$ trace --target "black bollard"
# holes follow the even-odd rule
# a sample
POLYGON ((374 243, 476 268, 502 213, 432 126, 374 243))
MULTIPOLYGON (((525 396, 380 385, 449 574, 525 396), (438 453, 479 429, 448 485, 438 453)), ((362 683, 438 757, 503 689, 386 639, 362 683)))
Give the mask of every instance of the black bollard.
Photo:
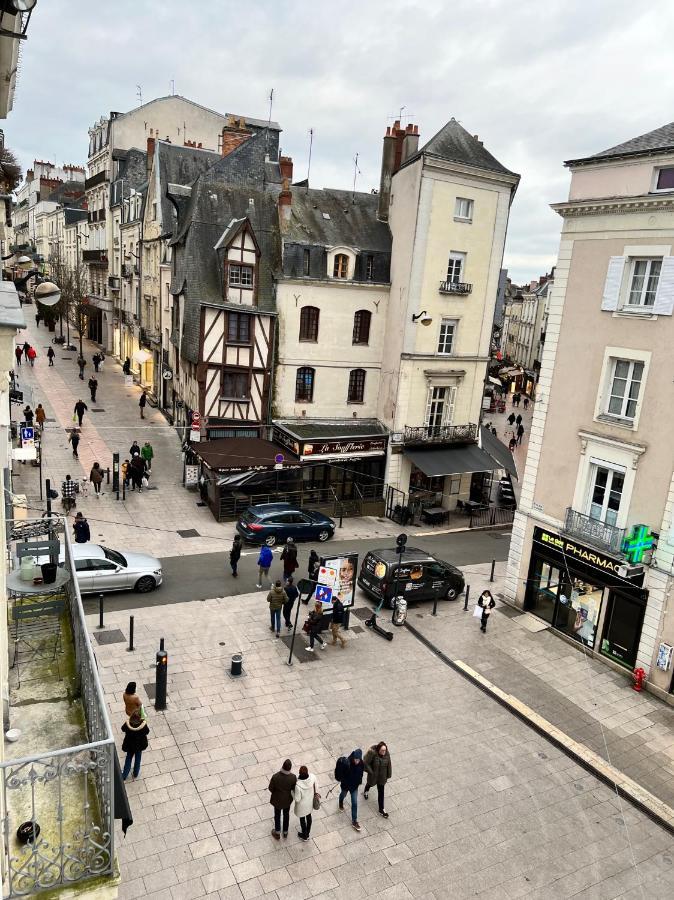
POLYGON ((99 593, 99 622, 98 629, 104 629, 104 595, 99 593))
POLYGON ((116 494, 116 500, 119 500, 119 492, 120 470, 119 453, 113 453, 112 476, 112 492, 116 494))
POLYGON ((467 585, 465 590, 465 594, 464 607, 463 606, 464 612, 468 610, 469 597, 470 593, 470 585, 467 585))
POLYGON ((155 696, 155 709, 159 711, 166 709, 167 693, 167 654, 164 648, 164 638, 160 638, 160 648, 156 655, 156 673, 155 696))
POLYGON ((437 595, 435 595, 433 603, 432 616, 436 616, 437 614, 437 606, 438 600, 437 595))
POLYGON ((106 477, 106 485, 110 485, 110 468, 108 467, 103 471, 105 471, 106 477))
POLYGON ((496 560, 494 559, 493 558, 491 565, 490 583, 494 581, 494 576, 496 560))
POLYGON ((242 653, 237 653, 232 656, 231 661, 231 666, 230 673, 232 677, 236 677, 241 676, 242 672, 242 653))
POLYGON ((129 616, 129 645, 127 649, 128 652, 133 652, 135 648, 134 647, 134 616, 129 616))

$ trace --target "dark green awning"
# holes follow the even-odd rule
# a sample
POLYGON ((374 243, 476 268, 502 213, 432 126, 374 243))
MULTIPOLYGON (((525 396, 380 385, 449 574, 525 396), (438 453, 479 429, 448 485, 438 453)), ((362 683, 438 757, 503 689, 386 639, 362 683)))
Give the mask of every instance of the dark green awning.
POLYGON ((503 468, 502 464, 494 459, 476 444, 462 446, 425 449, 405 449, 404 454, 426 475, 430 477, 457 474, 490 471, 503 468))

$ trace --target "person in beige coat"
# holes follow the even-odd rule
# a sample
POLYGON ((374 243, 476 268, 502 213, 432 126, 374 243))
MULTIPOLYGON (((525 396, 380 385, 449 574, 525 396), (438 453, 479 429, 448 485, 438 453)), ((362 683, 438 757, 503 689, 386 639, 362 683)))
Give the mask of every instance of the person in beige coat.
POLYGON ((301 766, 299 770, 299 776, 297 781, 293 790, 293 797, 295 801, 294 810, 295 814, 299 817, 301 829, 297 835, 304 841, 309 841, 312 822, 312 816, 314 797, 316 793, 316 779, 315 775, 309 772, 306 766, 301 766))

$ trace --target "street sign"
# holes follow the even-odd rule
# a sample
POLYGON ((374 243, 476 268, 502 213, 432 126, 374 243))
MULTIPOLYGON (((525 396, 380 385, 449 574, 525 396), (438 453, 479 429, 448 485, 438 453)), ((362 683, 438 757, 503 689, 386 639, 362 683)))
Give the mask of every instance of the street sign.
POLYGON ((190 442, 200 442, 201 437, 200 430, 192 428, 190 431, 190 442))
POLYGON ((199 476, 199 465, 185 465, 185 487, 193 487, 198 484, 199 476))
POLYGON ((279 465, 283 463, 285 458, 283 454, 280 453, 275 455, 275 463, 279 465))
POLYGON ((199 429, 201 425, 201 418, 199 412, 193 411, 191 415, 191 423, 193 429, 199 429))
POLYGON ((171 380, 173 376, 172 372, 168 370, 164 370, 162 376, 164 380, 171 380))
POLYGON ((327 604, 331 603, 333 591, 332 588, 325 585, 317 584, 315 592, 315 601, 327 604))
POLYGON ((321 584, 333 587, 337 579, 337 569, 329 566, 322 566, 319 568, 318 581, 321 584))
POLYGON ((20 432, 21 440, 21 444, 23 448, 29 448, 34 446, 34 428, 31 426, 22 426, 20 432))

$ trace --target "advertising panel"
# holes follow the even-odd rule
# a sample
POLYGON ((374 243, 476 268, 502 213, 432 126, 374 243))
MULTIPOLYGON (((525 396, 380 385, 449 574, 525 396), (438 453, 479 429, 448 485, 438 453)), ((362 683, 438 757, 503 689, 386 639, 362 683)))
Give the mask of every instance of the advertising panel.
MULTIPOLYGON (((358 564, 358 553, 351 553, 339 557, 321 558, 318 580, 320 584, 324 584, 332 589, 332 597, 337 596, 346 608, 350 608, 354 603, 355 598, 356 576, 358 564)), ((332 598, 328 602, 331 608, 332 598)))

